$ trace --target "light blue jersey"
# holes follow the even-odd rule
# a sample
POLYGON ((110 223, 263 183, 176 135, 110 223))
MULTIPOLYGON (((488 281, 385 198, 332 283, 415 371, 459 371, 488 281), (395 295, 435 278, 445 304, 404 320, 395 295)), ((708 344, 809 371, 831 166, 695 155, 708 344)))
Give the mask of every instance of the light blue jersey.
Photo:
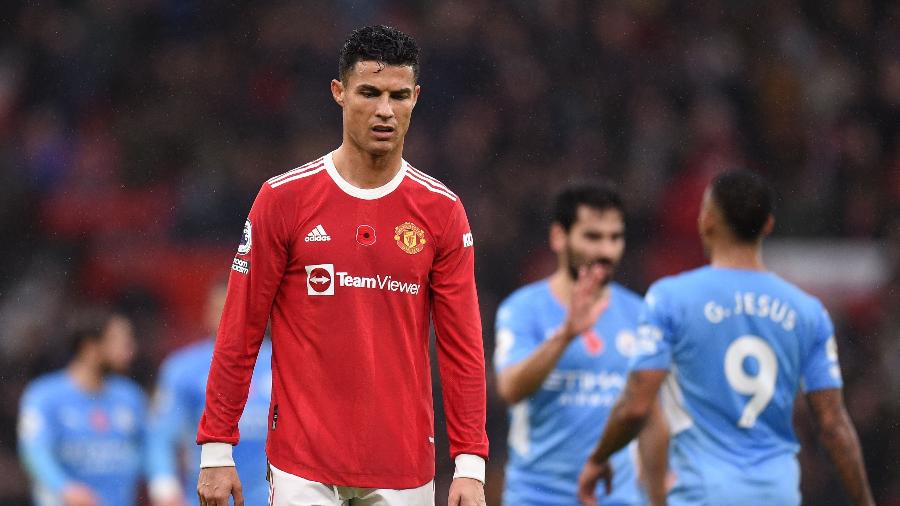
MULTIPOLYGON (((214 340, 208 339, 176 351, 163 362, 153 408, 150 434, 148 440, 150 475, 154 481, 181 475, 182 489, 189 505, 198 505, 196 489, 200 460, 200 447, 196 443, 197 427, 205 405, 206 383, 214 348, 214 340), (183 458, 179 467, 178 454, 183 458)), ((267 464, 265 450, 271 389, 271 344, 268 339, 263 341, 252 377, 248 400, 239 423, 240 443, 233 448, 233 455, 242 484, 245 503, 249 505, 268 504, 267 464)))
POLYGON ((739 505, 756 504, 799 505, 799 468, 795 456, 799 447, 792 428, 793 403, 799 389, 810 391, 842 387, 832 323, 821 302, 771 273, 706 267, 660 280, 649 289, 639 331, 639 353, 631 365, 635 369, 667 369, 672 371, 663 387, 663 403, 673 436, 670 448, 670 463, 677 482, 668 499, 669 505, 739 505))
MULTIPOLYGON (((504 505, 527 506, 577 505, 577 477, 601 434, 610 410, 625 384, 629 358, 635 350, 637 321, 642 302, 637 295, 617 284, 611 284, 611 302, 591 331, 577 338, 568 347, 539 390, 510 409, 509 451, 503 499, 504 505)), ((545 280, 521 288, 508 297, 500 306, 496 321, 497 344, 494 363, 497 372, 528 357, 563 324, 567 311, 551 293, 549 282, 545 280)), ((632 505, 645 503, 637 484, 633 445, 615 454, 611 460, 615 469, 613 495, 605 496, 602 483, 596 492, 602 505, 632 505)))
POLYGON ((63 370, 37 378, 26 389, 21 400, 18 437, 20 455, 32 480, 35 504, 39 506, 56 506, 62 504, 60 494, 67 485, 76 484, 86 485, 95 493, 100 502, 98 506, 126 506, 135 504, 138 481, 142 474, 146 411, 146 399, 139 386, 131 380, 117 376, 108 376, 98 392, 87 392, 76 385, 69 374, 63 370))

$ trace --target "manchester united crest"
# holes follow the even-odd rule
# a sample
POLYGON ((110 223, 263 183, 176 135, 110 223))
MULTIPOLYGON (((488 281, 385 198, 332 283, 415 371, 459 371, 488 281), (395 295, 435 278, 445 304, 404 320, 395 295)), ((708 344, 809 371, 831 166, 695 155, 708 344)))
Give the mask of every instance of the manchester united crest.
POLYGON ((415 225, 409 222, 406 222, 396 227, 394 238, 400 248, 407 253, 412 255, 420 252, 425 247, 426 241, 424 231, 419 228, 415 225))

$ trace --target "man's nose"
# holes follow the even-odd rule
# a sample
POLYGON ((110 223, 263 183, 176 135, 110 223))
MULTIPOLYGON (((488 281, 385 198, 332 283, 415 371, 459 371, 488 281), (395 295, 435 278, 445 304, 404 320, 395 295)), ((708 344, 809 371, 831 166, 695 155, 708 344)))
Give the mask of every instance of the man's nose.
POLYGON ((394 114, 391 106, 389 97, 385 96, 379 100, 375 113, 380 119, 387 119, 392 118, 394 114))
POLYGON ((600 240, 594 250, 595 256, 603 258, 613 258, 617 248, 617 244, 613 241, 609 240, 600 240))

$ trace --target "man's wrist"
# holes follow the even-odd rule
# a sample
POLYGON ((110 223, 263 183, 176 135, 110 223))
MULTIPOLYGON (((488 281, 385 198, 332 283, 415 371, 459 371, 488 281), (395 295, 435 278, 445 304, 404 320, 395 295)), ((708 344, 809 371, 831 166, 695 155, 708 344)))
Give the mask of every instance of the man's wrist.
POLYGON ((609 456, 604 457, 603 453, 598 451, 594 451, 589 457, 589 459, 592 463, 600 465, 607 464, 609 456))
POLYGON ((201 459, 200 468, 221 467, 236 467, 232 455, 232 445, 225 443, 210 442, 212 443, 204 443, 201 447, 201 459))
POLYGON ((558 327, 555 336, 567 343, 569 343, 577 337, 577 335, 566 322, 562 326, 558 327))
POLYGON ((470 478, 485 483, 486 465, 485 461, 481 456, 470 454, 458 454, 455 459, 455 470, 453 478, 470 478))

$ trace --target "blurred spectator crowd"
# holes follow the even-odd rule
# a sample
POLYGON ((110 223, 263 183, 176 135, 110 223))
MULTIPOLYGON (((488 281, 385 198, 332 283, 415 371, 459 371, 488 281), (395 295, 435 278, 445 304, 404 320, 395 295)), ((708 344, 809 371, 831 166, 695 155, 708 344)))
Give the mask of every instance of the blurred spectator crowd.
MULTIPOLYGON (((64 364, 61 324, 68 314, 87 304, 108 303, 136 319, 141 352, 134 377, 149 387, 160 359, 175 347, 201 337, 204 295, 210 283, 226 274, 251 202, 264 179, 314 159, 340 145, 340 110, 331 99, 328 83, 337 73, 337 52, 351 29, 366 24, 391 24, 414 35, 422 48, 422 92, 407 141, 404 158, 451 186, 465 201, 476 240, 487 353, 493 350, 492 316, 499 301, 518 285, 548 274, 555 261, 545 247, 548 223, 545 210, 554 191, 569 182, 601 177, 617 182, 629 203, 628 253, 619 280, 639 291, 661 276, 702 264, 695 222, 703 187, 717 170, 741 166, 765 173, 779 191, 776 236, 863 240, 884 251, 891 265, 882 282, 861 296, 827 299, 838 328, 849 410, 859 432, 878 505, 900 505, 900 303, 900 1, 852 0, 739 2, 727 0, 493 0, 213 2, 194 0, 5 1, 0 8, 0 229, 0 396, 0 503, 26 503, 27 485, 14 453, 16 405, 24 384, 37 374, 64 364)), ((843 504, 833 470, 816 448, 805 417, 799 417, 801 439, 810 445, 801 455, 807 504, 843 504)), ((489 504, 499 488, 505 451, 505 408, 491 393, 489 419, 493 458, 489 475, 489 504)), ((446 486, 450 462, 443 453, 441 485, 446 486)))

